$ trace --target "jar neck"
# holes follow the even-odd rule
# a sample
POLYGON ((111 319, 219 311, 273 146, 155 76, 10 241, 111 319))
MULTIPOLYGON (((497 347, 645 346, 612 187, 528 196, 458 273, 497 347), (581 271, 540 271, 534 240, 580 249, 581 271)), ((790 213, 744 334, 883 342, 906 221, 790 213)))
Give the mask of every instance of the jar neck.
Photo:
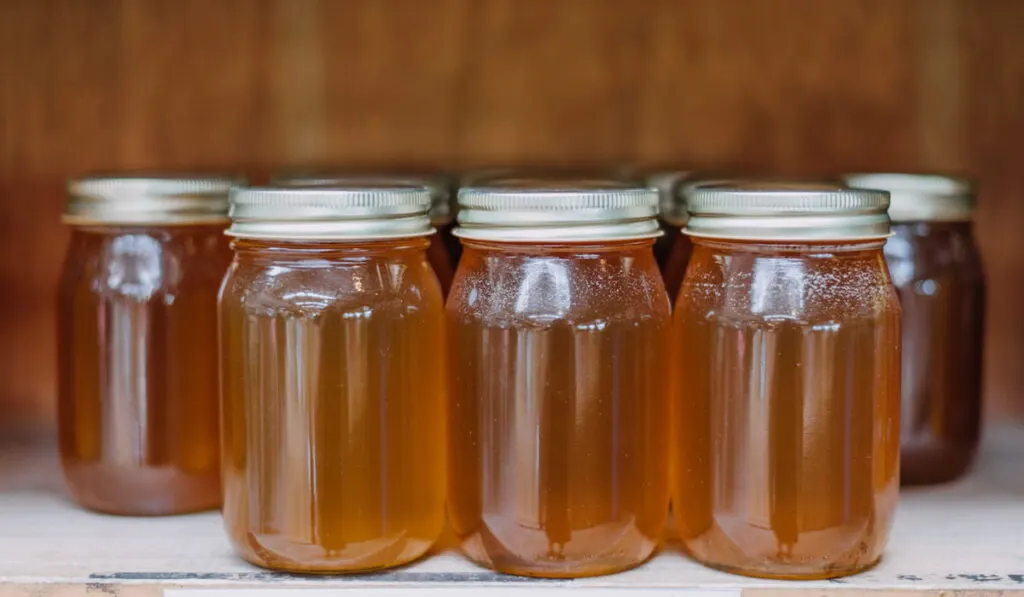
POLYGON ((825 241, 772 241, 729 239, 714 239, 692 235, 691 239, 695 247, 705 248, 718 252, 740 252, 769 255, 792 254, 816 254, 855 253, 881 251, 887 239, 868 239, 825 241))
POLYGON ((308 260, 329 261, 367 260, 386 256, 392 258, 417 258, 422 256, 429 245, 428 237, 412 237, 396 239, 356 241, 292 240, 269 240, 242 238, 232 239, 231 246, 238 258, 298 261, 308 260))
POLYGON ((518 243, 462 239, 461 242, 466 249, 484 252, 496 252, 521 255, 543 255, 560 254, 566 256, 584 254, 613 253, 620 252, 651 252, 654 244, 654 238, 597 242, 582 242, 518 243))

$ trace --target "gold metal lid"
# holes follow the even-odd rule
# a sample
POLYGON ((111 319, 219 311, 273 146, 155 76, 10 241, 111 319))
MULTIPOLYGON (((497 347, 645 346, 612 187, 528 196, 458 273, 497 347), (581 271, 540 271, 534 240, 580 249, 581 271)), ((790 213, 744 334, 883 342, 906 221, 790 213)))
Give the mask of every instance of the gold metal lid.
POLYGON ((893 222, 933 221, 955 222, 971 220, 976 206, 974 185, 968 179, 931 174, 889 173, 861 173, 844 175, 845 183, 851 187, 883 190, 889 192, 890 196, 889 216, 893 222))
POLYGON ((67 185, 68 200, 62 221, 74 225, 116 224, 133 225, 154 224, 169 225, 182 225, 227 222, 228 192, 233 186, 245 184, 245 179, 222 176, 184 175, 133 175, 129 176, 93 176, 70 180, 67 185))
POLYGON ((847 188, 840 185, 797 182, 792 183, 748 181, 700 184, 689 187, 686 191, 690 219, 684 232, 692 236, 728 239, 778 241, 817 241, 882 239, 890 234, 890 221, 886 211, 889 205, 888 192, 847 188))
POLYGON ((439 226, 450 224, 454 219, 451 187, 447 177, 441 174, 391 173, 363 172, 324 172, 293 175, 277 176, 271 181, 273 185, 292 187, 311 186, 315 187, 332 186, 350 187, 367 185, 375 187, 393 184, 422 186, 429 189, 431 196, 430 219, 433 224, 439 226))
POLYGON ((226 234, 243 238, 295 240, 379 240, 423 236, 434 233, 427 213, 431 203, 431 191, 425 186, 389 183, 377 185, 364 184, 343 186, 271 187, 249 187, 232 189, 230 199, 230 215, 232 223, 226 234))
POLYGON ((467 239, 513 242, 578 242, 654 238, 661 234, 656 218, 657 214, 658 196, 654 190, 611 181, 562 181, 522 179, 503 179, 500 186, 480 186, 464 188, 458 194, 460 210, 454 235, 467 239))

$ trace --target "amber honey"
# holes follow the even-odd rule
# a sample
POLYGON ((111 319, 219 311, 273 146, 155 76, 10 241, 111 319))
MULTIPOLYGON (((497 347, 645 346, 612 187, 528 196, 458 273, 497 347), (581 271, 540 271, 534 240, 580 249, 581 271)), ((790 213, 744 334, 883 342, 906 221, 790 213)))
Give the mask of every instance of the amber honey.
POLYGON ((669 389, 660 357, 670 352, 670 315, 649 240, 585 246, 559 245, 519 246, 467 241, 448 307, 452 382, 449 517, 464 552, 472 559, 504 572, 533 576, 568 577, 604 574, 631 567, 647 559, 659 542, 667 514, 667 432, 669 389))
MULTIPOLYGON (((281 570, 318 573, 366 571, 403 564, 425 553, 441 533, 444 517, 445 457, 445 403, 443 302, 438 282, 426 258, 426 236, 385 240, 345 238, 361 232, 360 228, 338 228, 338 240, 251 239, 236 220, 235 257, 221 290, 220 309, 223 428, 224 519, 228 534, 240 555, 258 565, 281 570)), ((389 200, 389 189, 336 194, 332 191, 311 195, 308 204, 338 211, 338 226, 346 226, 345 211, 359 199, 378 202, 389 200)), ((254 190, 253 210, 293 200, 301 208, 308 200, 303 191, 254 190)), ((399 194, 397 200, 408 202, 415 225, 416 197, 399 194)), ((422 227, 429 233, 424 197, 422 227)), ((289 232, 299 237, 303 227, 289 232)))
POLYGON ((679 401, 675 416, 673 507, 680 535, 688 551, 702 562, 729 571, 765 577, 807 579, 840 576, 864 569, 879 560, 891 525, 899 486, 900 320, 897 300, 882 260, 881 243, 797 246, 697 241, 676 310, 679 401))
POLYGON ((60 370, 59 419, 61 458, 71 493, 82 505, 102 512, 139 515, 171 514, 213 508, 220 504, 216 332, 216 295, 230 256, 223 225, 181 226, 82 227, 74 229, 59 289, 60 370))

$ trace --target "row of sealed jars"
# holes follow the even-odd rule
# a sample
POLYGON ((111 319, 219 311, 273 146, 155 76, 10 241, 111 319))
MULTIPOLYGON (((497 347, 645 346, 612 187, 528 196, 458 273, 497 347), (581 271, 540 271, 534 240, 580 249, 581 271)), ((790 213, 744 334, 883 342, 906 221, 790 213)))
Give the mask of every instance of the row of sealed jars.
POLYGON ((662 539, 671 492, 676 528, 689 554, 708 565, 738 573, 780 578, 822 578, 854 573, 876 562, 884 547, 898 493, 900 441, 900 307, 881 249, 890 233, 888 193, 829 185, 709 184, 688 186, 686 232, 694 246, 673 316, 652 248, 659 232, 656 192, 623 184, 504 181, 461 190, 458 235, 464 248, 446 305, 431 258, 430 187, 391 181, 333 182, 231 190, 230 251, 224 240, 229 179, 87 179, 71 183, 67 219, 75 227, 61 288, 61 452, 71 491, 86 507, 120 514, 167 514, 222 506, 228 533, 241 556, 261 566, 293 571, 346 572, 397 566, 423 555, 441 533, 446 515, 463 551, 475 561, 503 572, 560 578, 614 572, 643 562, 662 539))

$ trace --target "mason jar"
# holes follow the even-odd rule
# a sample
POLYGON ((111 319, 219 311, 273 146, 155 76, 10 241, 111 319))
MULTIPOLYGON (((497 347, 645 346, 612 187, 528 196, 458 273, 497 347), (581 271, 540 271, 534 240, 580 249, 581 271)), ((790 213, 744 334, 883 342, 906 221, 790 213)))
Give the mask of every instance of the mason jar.
POLYGON ((59 286, 58 313, 59 385, 58 404, 61 463, 72 497, 88 509, 123 515, 167 515, 216 508, 220 505, 216 330, 216 292, 231 257, 224 231, 227 224, 228 187, 240 181, 227 177, 153 176, 96 176, 69 181, 65 221, 72 229, 59 286))
POLYGON ((674 478, 673 511, 686 551, 700 562, 730 572, 768 578, 809 579, 831 578, 859 572, 877 562, 886 544, 898 496, 900 407, 900 306, 881 250, 890 232, 888 193, 820 184, 739 182, 692 186, 687 197, 690 218, 685 232, 693 239, 694 250, 675 309, 675 360, 677 396, 672 453, 674 478))
POLYGON ((428 215, 431 197, 427 188, 390 183, 377 186, 290 187, 237 189, 230 197, 234 259, 222 284, 219 301, 224 499, 223 518, 235 550, 253 564, 279 570, 316 573, 367 571, 401 565, 422 556, 441 534, 444 518, 445 456, 445 393, 443 300, 439 283, 426 257, 433 230, 428 215))
POLYGON ((474 561, 502 572, 538 577, 573 577, 611 573, 634 566, 648 558, 660 541, 668 510, 668 448, 669 380, 662 370, 670 339, 670 306, 651 248, 658 233, 656 192, 617 183, 532 181, 518 178, 495 186, 465 187, 460 193, 459 225, 455 232, 465 247, 447 305, 451 398, 449 406, 450 454, 449 519, 463 551, 474 561))

